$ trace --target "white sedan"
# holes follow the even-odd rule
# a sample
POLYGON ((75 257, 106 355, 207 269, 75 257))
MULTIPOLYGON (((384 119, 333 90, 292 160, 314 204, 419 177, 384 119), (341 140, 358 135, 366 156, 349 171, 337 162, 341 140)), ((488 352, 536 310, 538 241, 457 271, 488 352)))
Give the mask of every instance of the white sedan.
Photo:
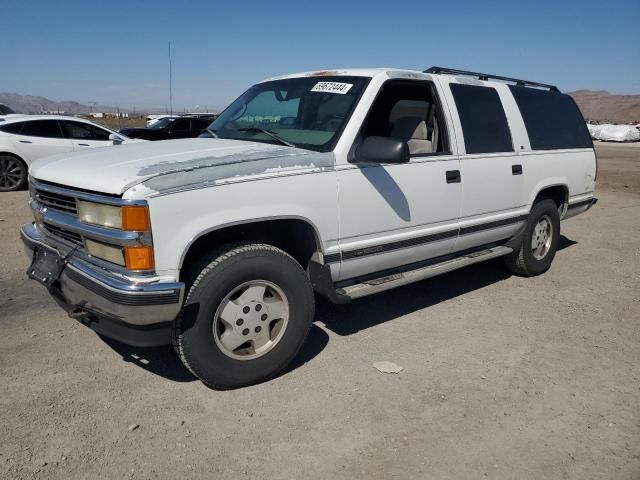
POLYGON ((23 188, 26 184, 29 166, 33 161, 48 156, 61 153, 84 150, 90 148, 107 146, 140 141, 131 139, 121 134, 80 118, 55 115, 46 116, 42 115, 8 115, 0 118, 0 191, 14 191, 23 188))

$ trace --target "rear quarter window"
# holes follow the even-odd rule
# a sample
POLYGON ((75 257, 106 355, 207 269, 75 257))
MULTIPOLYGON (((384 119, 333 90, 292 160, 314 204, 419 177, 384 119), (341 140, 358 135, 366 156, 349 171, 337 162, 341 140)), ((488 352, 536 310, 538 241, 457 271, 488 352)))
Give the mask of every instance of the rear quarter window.
POLYGON ((532 150, 564 149, 581 148, 592 148, 593 144, 584 119, 573 98, 569 95, 554 91, 549 91, 526 87, 510 85, 509 87, 519 108, 525 124, 532 150))
POLYGON ((450 84, 451 91, 457 108, 463 132, 466 154, 512 152, 513 148, 511 136, 505 112, 498 94, 494 88, 481 86, 458 84, 450 84))

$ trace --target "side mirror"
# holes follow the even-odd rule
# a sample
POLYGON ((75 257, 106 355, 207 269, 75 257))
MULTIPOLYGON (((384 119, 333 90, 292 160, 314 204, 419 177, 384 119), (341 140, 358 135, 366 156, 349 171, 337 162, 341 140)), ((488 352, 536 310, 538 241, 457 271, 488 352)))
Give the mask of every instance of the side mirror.
POLYGON ((370 136, 365 139, 363 143, 357 147, 355 158, 356 163, 372 163, 395 164, 407 163, 410 159, 410 155, 409 148, 406 142, 394 138, 375 136, 370 136))
POLYGON ((111 141, 113 145, 119 145, 123 143, 123 139, 117 135, 112 133, 112 134, 109 135, 109 141, 111 141))

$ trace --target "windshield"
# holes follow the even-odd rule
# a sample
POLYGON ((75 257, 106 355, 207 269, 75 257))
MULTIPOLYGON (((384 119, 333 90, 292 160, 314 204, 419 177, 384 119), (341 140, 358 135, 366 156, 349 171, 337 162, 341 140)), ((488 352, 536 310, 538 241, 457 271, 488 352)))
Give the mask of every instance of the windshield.
POLYGON ((151 129, 161 129, 167 126, 175 120, 175 118, 164 118, 156 122, 149 127, 151 129))
POLYGON ((321 151, 328 151, 332 149, 369 80, 365 77, 336 76, 294 78, 265 82, 253 86, 232 103, 209 127, 220 138, 247 140, 278 144, 291 144, 298 147, 321 151))

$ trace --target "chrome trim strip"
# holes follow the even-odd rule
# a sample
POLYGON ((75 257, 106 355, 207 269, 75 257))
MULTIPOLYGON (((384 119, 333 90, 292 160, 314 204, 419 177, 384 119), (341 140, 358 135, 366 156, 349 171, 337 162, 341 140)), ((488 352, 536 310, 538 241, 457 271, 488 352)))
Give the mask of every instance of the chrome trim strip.
POLYGON ((141 278, 155 277, 155 270, 129 270, 122 266, 88 255, 84 249, 58 236, 54 235, 36 224, 23 224, 23 231, 27 227, 32 227, 37 230, 37 239, 31 236, 32 241, 43 247, 54 251, 63 256, 75 248, 74 255, 77 258, 86 263, 111 272, 125 278, 129 278, 133 276, 141 278))
POLYGON ((39 181, 31 176, 29 182, 33 188, 56 194, 74 197, 78 199, 117 206, 128 205, 145 205, 147 204, 146 200, 138 200, 124 199, 117 197, 108 196, 97 193, 90 193, 51 185, 39 182, 39 181))
POLYGON ((341 254, 337 253, 325 256, 325 264, 334 263, 366 257, 372 255, 387 253, 395 250, 419 246, 424 244, 460 236, 473 234, 481 231, 494 229, 523 222, 528 219, 528 215, 521 215, 505 219, 456 228, 433 234, 382 244, 351 250, 343 250, 341 254))
POLYGON ((151 245, 151 238, 148 233, 117 230, 84 223, 80 222, 75 215, 49 209, 39 204, 36 200, 32 199, 29 204, 34 212, 39 212, 43 215, 41 219, 42 223, 48 224, 79 234, 79 235, 105 243, 126 246, 151 245))

